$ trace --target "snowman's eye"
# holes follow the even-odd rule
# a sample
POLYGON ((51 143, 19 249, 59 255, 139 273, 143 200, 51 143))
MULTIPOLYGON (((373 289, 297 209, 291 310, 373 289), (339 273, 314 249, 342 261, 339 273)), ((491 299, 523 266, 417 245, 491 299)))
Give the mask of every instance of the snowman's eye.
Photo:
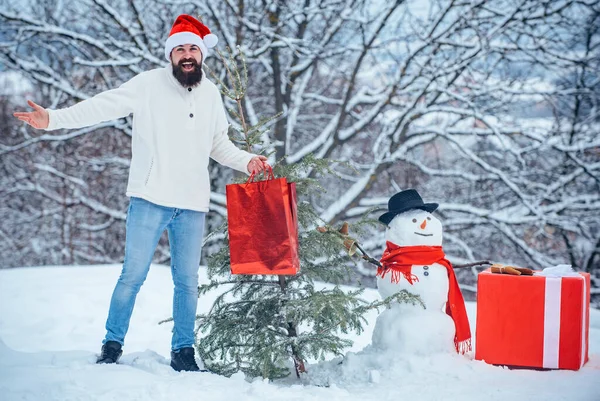
POLYGON ((416 217, 415 219, 412 220, 413 223, 416 223, 417 221, 416 217))
POLYGON ((431 220, 431 218, 429 217, 427 217, 427 220, 431 220))

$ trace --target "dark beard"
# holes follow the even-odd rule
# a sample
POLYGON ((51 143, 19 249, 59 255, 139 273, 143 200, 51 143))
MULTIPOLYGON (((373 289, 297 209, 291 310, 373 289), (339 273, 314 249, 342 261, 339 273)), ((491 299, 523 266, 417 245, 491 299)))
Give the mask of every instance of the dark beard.
POLYGON ((202 70, 200 66, 194 59, 183 59, 176 65, 172 62, 173 75, 177 80, 183 87, 193 87, 199 84, 201 80, 203 75, 202 70), (182 62, 190 62, 190 61, 194 64, 194 68, 191 72, 187 72, 183 71, 182 66, 182 62))

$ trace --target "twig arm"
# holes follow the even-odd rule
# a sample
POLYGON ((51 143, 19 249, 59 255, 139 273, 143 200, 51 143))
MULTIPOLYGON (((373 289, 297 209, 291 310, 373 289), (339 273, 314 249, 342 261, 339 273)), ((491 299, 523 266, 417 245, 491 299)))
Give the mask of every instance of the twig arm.
POLYGON ((381 263, 376 259, 373 258, 368 255, 360 245, 359 245, 357 241, 355 244, 357 248, 362 254, 361 258, 379 267, 382 267, 381 263))
POLYGON ((483 266, 487 267, 493 264, 489 261, 485 260, 483 261, 479 261, 471 263, 463 264, 458 264, 454 265, 453 263, 453 267, 454 269, 467 268, 477 266, 483 266))

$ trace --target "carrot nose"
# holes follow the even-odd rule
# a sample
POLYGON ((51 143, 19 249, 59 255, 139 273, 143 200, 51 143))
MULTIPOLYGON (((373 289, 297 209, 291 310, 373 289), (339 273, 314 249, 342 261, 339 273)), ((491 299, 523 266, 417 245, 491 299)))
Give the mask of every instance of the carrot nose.
POLYGON ((426 220, 424 220, 420 226, 421 229, 425 229, 426 227, 426 220))

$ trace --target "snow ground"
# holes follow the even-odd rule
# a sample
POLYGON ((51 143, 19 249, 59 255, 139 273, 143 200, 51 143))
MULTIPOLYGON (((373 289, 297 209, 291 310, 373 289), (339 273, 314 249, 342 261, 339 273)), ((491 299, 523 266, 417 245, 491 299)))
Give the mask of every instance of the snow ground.
MULTIPOLYGON (((98 365, 94 364, 104 333, 104 326, 109 300, 120 271, 120 265, 96 266, 25 268, 0 270, 0 397, 2 401, 25 400, 116 400, 120 401, 141 400, 328 400, 438 400, 600 400, 600 311, 592 310, 590 321, 590 361, 578 372, 562 371, 509 370, 453 354, 419 355, 383 355, 368 347, 377 313, 371 313, 368 326, 363 334, 352 337, 355 342, 343 365, 338 364, 339 359, 309 366, 312 383, 329 383, 329 387, 310 385, 291 378, 274 384, 260 379, 250 383, 240 373, 228 378, 206 373, 176 373, 169 366, 171 324, 156 325, 158 321, 170 316, 172 301, 172 284, 169 267, 153 266, 138 298, 120 365, 98 365)), ((468 302, 467 307, 473 330, 477 304, 468 302)), ((206 311, 213 299, 204 298, 199 300, 199 311, 206 311)), ((377 299, 379 293, 369 289, 364 298, 377 299)), ((206 280, 205 271, 201 268, 201 280, 206 280)))

